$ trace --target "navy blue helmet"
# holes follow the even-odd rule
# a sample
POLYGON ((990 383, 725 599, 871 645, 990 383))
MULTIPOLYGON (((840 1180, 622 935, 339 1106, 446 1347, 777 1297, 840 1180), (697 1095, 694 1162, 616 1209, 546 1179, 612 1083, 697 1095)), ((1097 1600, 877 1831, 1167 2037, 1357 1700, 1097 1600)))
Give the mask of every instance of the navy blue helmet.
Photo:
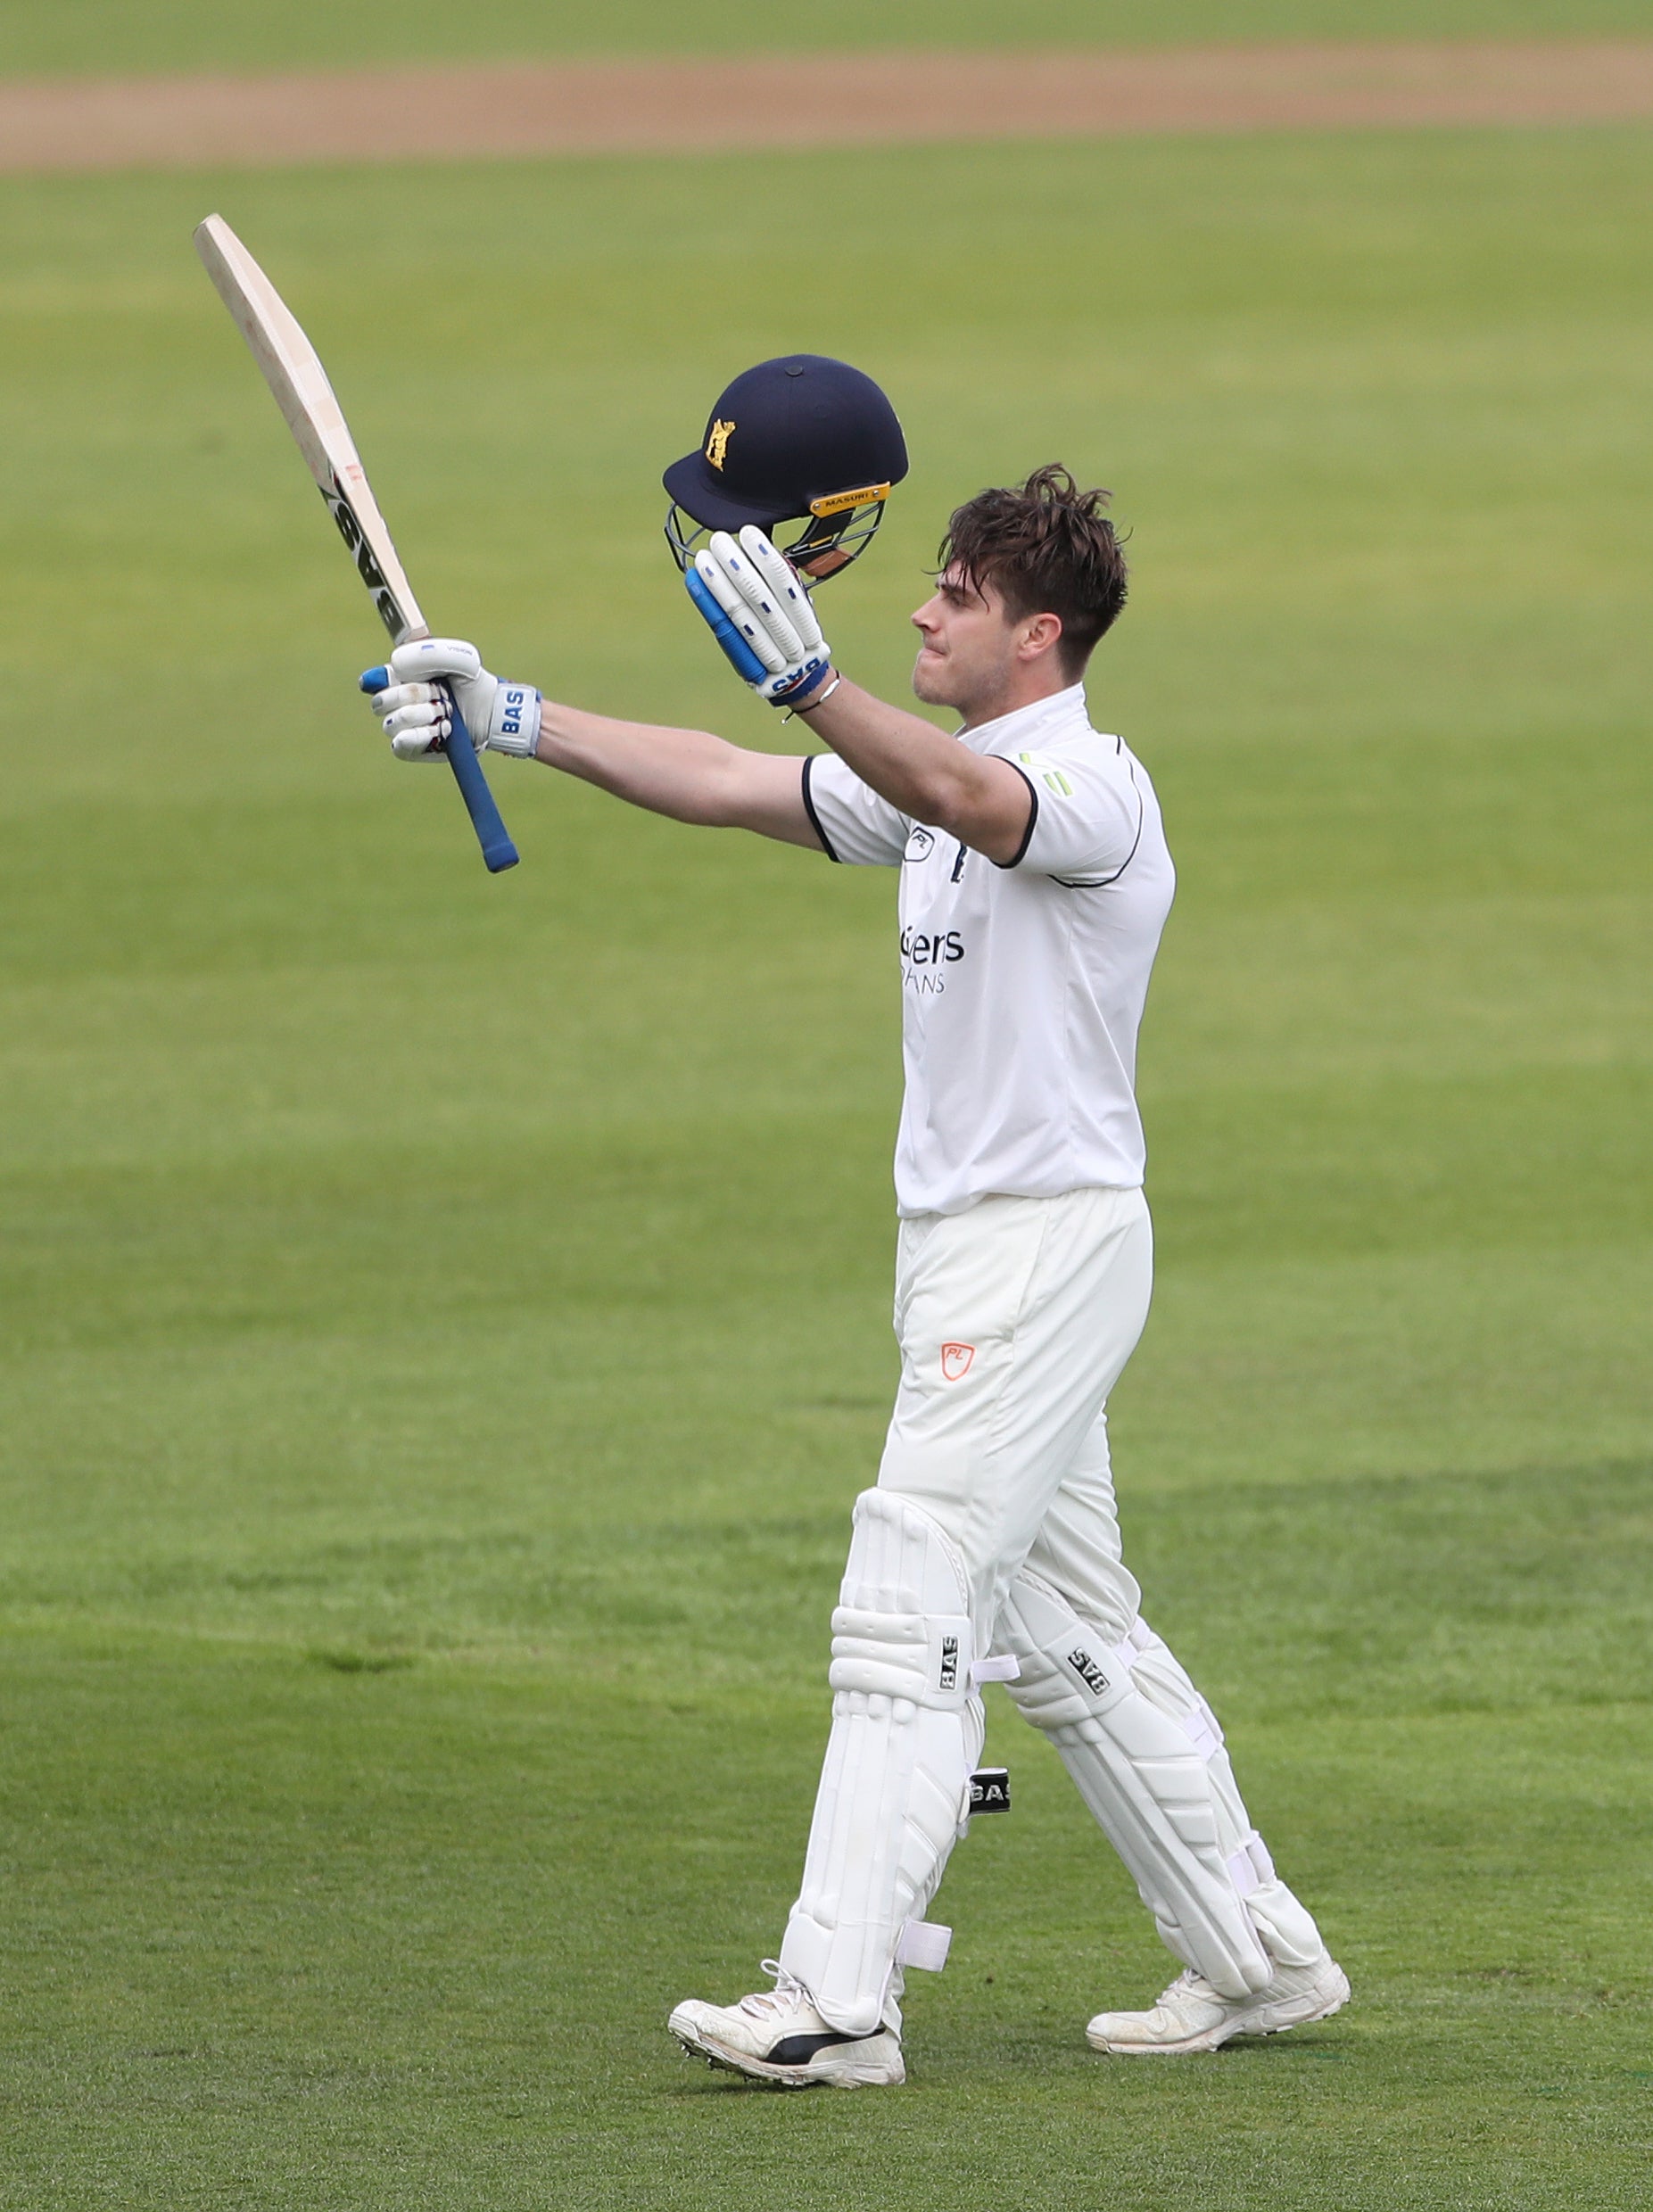
POLYGON ((680 568, 686 565, 702 532, 755 524, 773 537, 781 523, 799 519, 806 527, 781 551, 806 577, 816 582, 844 568, 863 550, 878 526, 889 490, 907 475, 909 462, 901 426, 886 395, 874 381, 846 362, 799 352, 760 363, 731 381, 711 410, 701 447, 667 467, 662 480, 673 501, 665 531, 680 568))

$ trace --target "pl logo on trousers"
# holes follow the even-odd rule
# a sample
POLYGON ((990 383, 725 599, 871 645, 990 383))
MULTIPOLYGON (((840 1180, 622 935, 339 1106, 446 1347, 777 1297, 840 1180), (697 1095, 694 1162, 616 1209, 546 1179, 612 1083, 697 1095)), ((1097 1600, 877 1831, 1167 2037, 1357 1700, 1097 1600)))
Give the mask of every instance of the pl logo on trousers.
POLYGON ((971 1345, 955 1342, 946 1342, 941 1347, 941 1365, 944 1380, 950 1382, 961 1379, 968 1371, 973 1359, 975 1348, 971 1345))

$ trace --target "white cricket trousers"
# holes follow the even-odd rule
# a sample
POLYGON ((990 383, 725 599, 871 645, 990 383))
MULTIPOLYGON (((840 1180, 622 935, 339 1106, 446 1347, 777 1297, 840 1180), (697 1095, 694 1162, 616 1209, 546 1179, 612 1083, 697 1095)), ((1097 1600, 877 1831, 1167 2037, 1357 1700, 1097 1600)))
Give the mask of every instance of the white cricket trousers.
POLYGON ((950 1536, 965 1563, 978 1650, 990 1647, 1010 1581, 1024 1563, 1034 1565, 1113 1643, 1124 1638, 1138 1614, 1139 1587, 1123 1566, 1106 1433, 1104 1404, 1145 1325, 1153 1282, 1152 1224, 1141 1190, 1084 1189, 1047 1199, 988 1196, 962 1214, 913 1217, 899 1224, 895 1319, 903 1366, 878 1484, 922 1506, 950 1536))
POLYGON ((801 1888, 781 1952, 781 1966, 808 1986, 826 2020, 844 2033, 868 2034, 880 2020, 898 2028, 902 1964, 939 1963, 946 1933, 922 1925, 962 1820, 961 1795, 981 1746, 979 1680, 1019 1673, 1007 1686, 1024 1717, 1049 1735, 1176 1955, 1231 1995, 1263 1986, 1279 1964, 1309 1964, 1323 1949, 1312 1919, 1279 1879, 1239 1797, 1214 1715, 1161 1639, 1140 1619, 1138 1585, 1123 1563, 1107 1441, 1104 1404, 1145 1326, 1152 1287, 1152 1228, 1142 1191, 1094 1188, 1044 1199, 990 1195, 960 1215, 913 1217, 900 1224, 895 1316, 903 1370, 875 1490, 858 1500, 849 1564, 833 1626, 834 1716, 801 1888))

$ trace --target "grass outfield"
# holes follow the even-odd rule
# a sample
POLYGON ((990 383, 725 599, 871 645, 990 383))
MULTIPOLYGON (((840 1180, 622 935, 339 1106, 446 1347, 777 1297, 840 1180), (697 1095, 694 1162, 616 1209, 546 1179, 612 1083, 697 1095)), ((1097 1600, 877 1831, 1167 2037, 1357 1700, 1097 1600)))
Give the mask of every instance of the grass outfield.
POLYGON ((0 794, 4 1250, 0 1997, 9 2026, 0 2205, 38 2212, 187 2207, 698 2212, 725 2199, 834 2212, 1002 2202, 1025 2212, 1641 2207, 1653 2136, 1649 1638, 1647 724, 1652 136, 1590 131, 886 153, 789 165, 812 244, 797 306, 741 275, 750 171, 715 161, 0 186, 0 601, 11 741, 0 794), (825 1614, 894 1374, 887 1323, 897 1010, 888 879, 650 821, 536 771, 494 770, 524 867, 485 879, 447 778, 389 766, 351 681, 378 644, 274 412, 188 249, 189 224, 216 201, 263 256, 323 347, 426 607, 505 668, 596 705, 769 735, 707 649, 659 548, 657 478, 730 369, 795 342, 847 352, 888 381, 911 429, 916 467, 873 557, 832 590, 829 633, 861 674, 898 689, 920 569, 955 497, 1058 452, 1115 485, 1137 582, 1092 696, 1153 767, 1182 873, 1143 1052, 1162 1275, 1153 1325, 1116 1399, 1120 1483, 1152 1612, 1223 1712, 1254 1808, 1351 1970, 1359 2002, 1310 2034, 1163 2069, 1096 2061, 1078 2032, 1097 2003, 1151 1996, 1166 1962, 1050 1756, 992 1692, 991 1750, 1013 1762, 1019 1809, 961 1849, 943 1895, 955 1964, 913 1996, 910 2092, 884 2099, 765 2099, 680 2062, 660 2026, 673 1999, 747 1988, 791 1896, 822 1734, 825 1614))
POLYGON ((460 59, 574 54, 776 52, 871 47, 1139 45, 1308 38, 1484 38, 1646 35, 1649 29, 1649 0, 1249 0, 1238 21, 1231 0, 1046 0, 1026 15, 991 0, 835 0, 831 9, 785 12, 755 0, 725 0, 715 10, 688 9, 666 0, 606 0, 599 10, 577 0, 476 0, 459 10, 447 0, 277 0, 255 8, 225 9, 221 0, 0 0, 0 74, 285 69, 443 57, 460 59))

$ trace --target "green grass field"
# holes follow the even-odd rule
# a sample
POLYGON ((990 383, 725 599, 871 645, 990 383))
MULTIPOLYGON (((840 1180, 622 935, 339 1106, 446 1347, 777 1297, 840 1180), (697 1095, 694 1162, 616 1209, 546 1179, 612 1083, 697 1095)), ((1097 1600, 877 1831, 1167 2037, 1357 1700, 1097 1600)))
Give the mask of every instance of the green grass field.
POLYGON ((723 0, 716 9, 691 10, 664 0, 607 0, 597 9, 575 0, 474 0, 462 10, 439 0, 283 0, 252 8, 226 9, 220 0, 0 0, 0 75, 357 65, 409 60, 657 52, 711 54, 872 48, 1079 46, 1309 38, 1480 38, 1647 35, 1653 24, 1649 0, 1251 0, 1237 12, 1231 0, 1045 0, 1020 10, 995 0, 836 0, 830 9, 780 11, 760 0, 723 0))
POLYGON ((183 2208, 883 2212, 982 2202, 1036 2212, 1640 2208, 1652 2149, 1650 1500, 1647 710, 1653 136, 1608 130, 897 152, 789 165, 812 240, 799 306, 744 272, 741 164, 704 161, 0 186, 0 574, 9 741, 0 804, 4 1123, 0 1976, 7 2026, 0 2205, 28 2212, 183 2208), (825 1615, 895 1371, 887 1324, 897 1005, 888 879, 646 820, 536 771, 494 771, 525 865, 485 879, 447 778, 391 767, 351 682, 379 643, 274 411, 188 249, 190 223, 216 203, 245 232, 322 345, 428 609, 506 667, 587 703, 771 738, 698 634, 658 542, 658 476, 733 367, 792 343, 848 353, 895 392, 916 462, 880 546, 831 597, 831 636, 860 673, 899 693, 922 569, 955 498, 1058 454, 1114 486, 1136 564, 1134 605, 1096 665, 1092 698, 1154 769, 1182 874, 1143 1052, 1161 1275, 1154 1323, 1116 1401, 1120 1490, 1152 1612, 1212 1694, 1262 1823, 1351 1971, 1358 2002, 1323 2030, 1160 2070, 1094 2059, 1079 2032, 1094 2008, 1153 1995, 1166 1961, 1051 1758, 991 1693, 1019 1808, 961 1849, 943 1895, 955 1964, 915 1991, 902 2096, 769 2100, 686 2065, 661 2031, 670 2002, 748 1988, 790 1901, 823 1730, 825 1615))

